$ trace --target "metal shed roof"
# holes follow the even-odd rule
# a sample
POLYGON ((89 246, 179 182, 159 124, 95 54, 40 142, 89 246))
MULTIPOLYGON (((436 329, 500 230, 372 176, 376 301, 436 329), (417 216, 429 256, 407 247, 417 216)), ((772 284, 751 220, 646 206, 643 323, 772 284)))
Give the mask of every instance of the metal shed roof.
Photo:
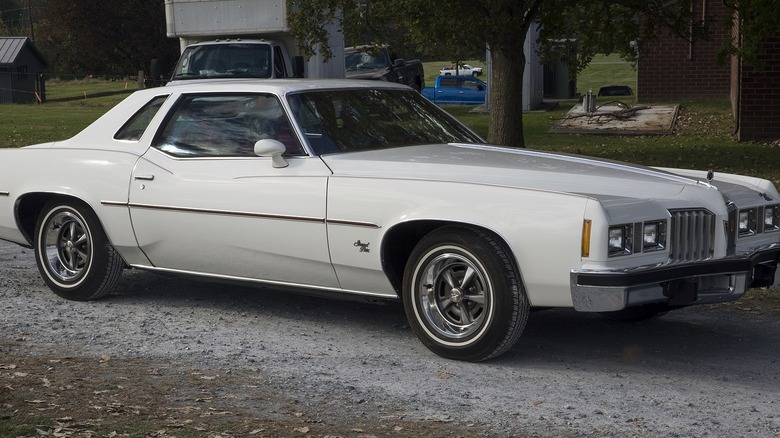
POLYGON ((44 65, 48 64, 42 55, 29 40, 27 37, 0 37, 0 65, 12 65, 27 44, 29 48, 44 65))

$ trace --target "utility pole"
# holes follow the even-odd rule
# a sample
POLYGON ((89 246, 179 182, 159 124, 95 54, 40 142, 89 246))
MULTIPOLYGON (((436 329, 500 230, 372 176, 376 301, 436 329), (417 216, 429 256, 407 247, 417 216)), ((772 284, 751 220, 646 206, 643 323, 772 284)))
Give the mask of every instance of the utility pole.
POLYGON ((28 13, 30 30, 30 39, 33 44, 35 41, 34 33, 33 20, 32 15, 31 0, 27 0, 28 13))

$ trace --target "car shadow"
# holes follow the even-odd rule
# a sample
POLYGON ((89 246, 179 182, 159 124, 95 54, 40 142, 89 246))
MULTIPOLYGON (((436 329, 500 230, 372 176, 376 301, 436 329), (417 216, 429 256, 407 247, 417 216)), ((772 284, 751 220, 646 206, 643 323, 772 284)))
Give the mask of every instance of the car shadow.
MULTIPOLYGON (((564 372, 574 369, 623 374, 635 372, 698 375, 704 370, 730 380, 751 379, 750 372, 744 369, 744 363, 749 360, 751 369, 780 369, 776 354, 780 349, 780 321, 739 311, 733 307, 713 306, 696 306, 671 312, 661 317, 641 322, 622 322, 609 320, 597 314, 582 313, 569 309, 554 309, 531 312, 525 330, 517 344, 503 356, 480 365, 526 370, 541 369, 559 369, 564 372)), ((148 306, 153 303, 156 308, 205 307, 228 314, 237 310, 257 318, 273 318, 278 321, 307 321, 325 327, 333 326, 356 333, 366 333, 367 340, 373 340, 379 335, 395 346, 409 346, 416 349, 429 360, 444 359, 436 358, 421 345, 408 325, 401 304, 397 302, 371 303, 320 297, 277 290, 207 282, 142 272, 130 276, 108 300, 116 304, 148 306)))

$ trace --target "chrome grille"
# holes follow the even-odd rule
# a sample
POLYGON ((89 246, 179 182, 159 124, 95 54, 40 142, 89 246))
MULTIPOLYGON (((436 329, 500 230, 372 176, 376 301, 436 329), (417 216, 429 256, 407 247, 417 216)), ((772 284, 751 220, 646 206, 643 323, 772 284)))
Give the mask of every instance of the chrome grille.
POLYGON ((670 210, 671 218, 671 230, 669 238, 670 252, 670 262, 683 262, 701 260, 711 258, 714 252, 715 230, 715 215, 704 209, 696 209, 694 210, 670 210))

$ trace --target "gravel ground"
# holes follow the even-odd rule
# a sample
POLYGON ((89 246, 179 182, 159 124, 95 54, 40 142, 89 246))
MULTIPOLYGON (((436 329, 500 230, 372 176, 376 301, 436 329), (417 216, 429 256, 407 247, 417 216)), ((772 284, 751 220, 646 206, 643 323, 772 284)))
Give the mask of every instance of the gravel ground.
MULTIPOLYGON (((61 390, 84 384, 85 380, 123 371, 125 384, 112 386, 104 391, 119 391, 136 384, 155 412, 169 411, 205 401, 209 409, 200 407, 195 435, 220 436, 209 429, 217 420, 203 413, 228 412, 237 420, 249 415, 263 427, 251 431, 258 436, 707 436, 780 437, 780 320, 736 306, 702 306, 680 310, 645 323, 620 323, 566 309, 533 312, 518 345, 497 360, 476 364, 446 360, 433 355, 414 337, 399 304, 379 305, 332 300, 127 271, 116 294, 95 302, 67 302, 50 292, 38 275, 31 250, 0 241, 0 423, 21 423, 18 407, 2 400, 21 388, 29 391, 56 378, 61 390), (44 362, 51 378, 28 369, 36 359, 44 362)), ((103 392, 93 390, 82 397, 96 397, 103 392)))

